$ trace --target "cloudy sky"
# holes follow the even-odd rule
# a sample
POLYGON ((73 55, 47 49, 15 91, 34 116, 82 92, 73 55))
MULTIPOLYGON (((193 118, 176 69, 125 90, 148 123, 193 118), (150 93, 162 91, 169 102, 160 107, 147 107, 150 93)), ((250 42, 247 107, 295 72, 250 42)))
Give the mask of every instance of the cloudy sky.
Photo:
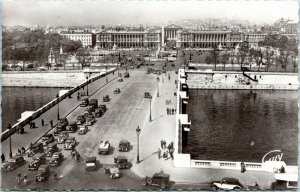
POLYGON ((271 24, 276 20, 282 17, 298 21, 298 0, 292 0, 232 0, 216 1, 212 0, 208 1, 202 0, 63 0, 59 1, 51 0, 2 0, 2 23, 5 25, 21 25, 28 26, 37 24, 43 26, 48 25, 52 26, 63 25, 77 25, 128 24, 159 23, 167 23, 170 21, 185 19, 219 18, 238 19, 247 20, 250 22, 258 24, 267 23, 271 24))

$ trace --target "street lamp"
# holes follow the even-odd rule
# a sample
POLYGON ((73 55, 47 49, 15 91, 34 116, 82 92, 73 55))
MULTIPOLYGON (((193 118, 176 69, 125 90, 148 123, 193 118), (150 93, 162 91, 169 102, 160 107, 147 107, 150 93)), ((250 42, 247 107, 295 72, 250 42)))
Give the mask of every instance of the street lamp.
MULTIPOLYGON (((10 132, 10 148, 9 157, 12 158, 12 154, 11 141, 11 135, 12 135, 10 132)), ((12 129, 10 128, 12 128, 10 123, 9 122, 7 129, 10 130, 12 129)))
POLYGON ((89 95, 88 90, 88 76, 86 76, 87 84, 87 97, 89 95))
POLYGON ((160 80, 158 76, 157 78, 157 97, 159 97, 159 86, 158 88, 159 80, 160 80))
POLYGON ((150 94, 149 98, 150 104, 149 108, 150 110, 149 122, 153 121, 152 120, 151 113, 151 104, 152 96, 150 94))
POLYGON ((59 96, 58 92, 56 96, 58 103, 57 102, 58 106, 58 110, 57 115, 57 120, 61 119, 60 118, 59 109, 59 96))
POLYGON ((107 70, 107 66, 105 67, 106 69, 106 76, 105 74, 106 78, 106 83, 108 83, 107 70))
POLYGON ((139 127, 139 125, 136 130, 137 138, 137 164, 140 163, 139 156, 139 137, 141 130, 139 127))

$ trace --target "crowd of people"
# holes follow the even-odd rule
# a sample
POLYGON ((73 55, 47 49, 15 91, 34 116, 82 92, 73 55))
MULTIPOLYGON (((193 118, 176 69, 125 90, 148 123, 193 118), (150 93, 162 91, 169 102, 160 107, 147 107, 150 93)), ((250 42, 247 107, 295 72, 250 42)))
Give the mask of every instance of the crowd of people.
POLYGON ((167 142, 165 140, 161 140, 161 144, 158 150, 158 156, 159 160, 161 158, 165 158, 163 159, 168 160, 170 157, 173 161, 174 156, 173 158, 174 149, 173 142, 172 142, 167 145, 167 142))

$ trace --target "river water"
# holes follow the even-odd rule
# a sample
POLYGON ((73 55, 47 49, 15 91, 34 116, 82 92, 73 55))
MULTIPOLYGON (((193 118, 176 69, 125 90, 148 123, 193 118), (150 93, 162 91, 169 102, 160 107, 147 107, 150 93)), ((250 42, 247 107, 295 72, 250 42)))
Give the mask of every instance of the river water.
POLYGON ((25 111, 35 111, 55 98, 60 89, 58 88, 31 88, 25 87, 27 88, 17 87, 2 87, 2 132, 6 129, 9 123, 13 124, 17 123, 17 120, 21 118, 21 114, 25 111))
POLYGON ((187 146, 183 147, 183 152, 191 154, 192 159, 208 160, 240 161, 245 162, 261 162, 264 155, 272 150, 281 150, 283 153, 283 160, 289 165, 297 165, 298 143, 298 138, 297 117, 298 113, 297 100, 297 91, 262 91, 240 90, 189 90, 188 94, 190 98, 187 108, 187 112, 192 123, 190 132, 188 136, 188 142, 187 146))

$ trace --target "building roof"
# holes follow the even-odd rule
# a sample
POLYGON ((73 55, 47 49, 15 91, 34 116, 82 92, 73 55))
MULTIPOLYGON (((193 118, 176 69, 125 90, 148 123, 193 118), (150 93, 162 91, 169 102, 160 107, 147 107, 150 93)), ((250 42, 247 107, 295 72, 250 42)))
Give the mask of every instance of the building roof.
POLYGON ((170 24, 172 25, 165 26, 164 29, 181 29, 183 28, 179 26, 174 24, 170 24))

